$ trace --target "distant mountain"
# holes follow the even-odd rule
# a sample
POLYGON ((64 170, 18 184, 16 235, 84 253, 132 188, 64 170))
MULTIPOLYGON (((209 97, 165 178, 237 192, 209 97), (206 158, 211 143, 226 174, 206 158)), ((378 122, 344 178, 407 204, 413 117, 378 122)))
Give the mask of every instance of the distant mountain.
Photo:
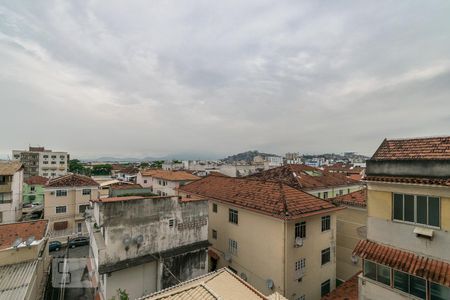
POLYGON ((206 153, 201 154, 191 153, 181 153, 177 154, 173 154, 160 157, 150 157, 148 156, 140 158, 132 157, 109 157, 109 156, 90 159, 81 159, 81 161, 86 162, 128 162, 132 163, 139 162, 143 162, 160 160, 164 161, 179 160, 209 160, 209 159, 213 160, 217 159, 217 155, 206 153))
POLYGON ((265 153, 255 150, 251 151, 248 151, 241 153, 229 156, 221 160, 227 163, 231 163, 241 161, 252 162, 253 160, 256 156, 260 156, 264 158, 266 157, 273 156, 278 156, 280 155, 265 153))

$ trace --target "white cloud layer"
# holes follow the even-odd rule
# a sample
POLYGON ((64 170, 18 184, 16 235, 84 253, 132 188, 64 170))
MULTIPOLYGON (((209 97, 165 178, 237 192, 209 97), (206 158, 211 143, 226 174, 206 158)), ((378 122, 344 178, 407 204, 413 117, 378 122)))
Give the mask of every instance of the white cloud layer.
POLYGON ((73 156, 94 157, 102 155, 149 156, 183 153, 216 156, 252 149, 281 153, 288 151, 313 152, 332 152, 355 151, 371 155, 384 137, 420 136, 449 134, 450 124, 450 22, 448 1, 378 1, 374 2, 344 1, 322 3, 317 1, 127 1, 0 1, 0 95, 1 124, 0 155, 10 154, 10 149, 38 145, 70 151, 73 156))

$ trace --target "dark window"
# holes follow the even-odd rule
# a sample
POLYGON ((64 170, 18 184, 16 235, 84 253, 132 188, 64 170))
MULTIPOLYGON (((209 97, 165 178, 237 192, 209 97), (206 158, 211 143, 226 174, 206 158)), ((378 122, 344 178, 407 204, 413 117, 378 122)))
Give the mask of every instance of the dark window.
POLYGON ((213 209, 212 207, 213 212, 217 213, 217 208, 218 210, 217 204, 213 203, 213 209))
POLYGON ((440 199, 436 197, 431 197, 429 196, 419 195, 393 194, 393 219, 396 220, 405 221, 414 223, 434 226, 439 227, 440 225, 440 199))
POLYGON ((216 240, 217 240, 217 231, 213 229, 212 232, 212 238, 216 240))
POLYGON ((404 292, 409 293, 409 275, 406 273, 400 271, 394 270, 394 288, 398 289, 404 292))
POLYGON ((85 209, 89 209, 90 205, 80 205, 79 208, 79 213, 83 213, 87 210, 85 209))
POLYGON ((229 238, 229 243, 228 248, 230 253, 234 255, 237 255, 238 248, 238 244, 237 241, 230 239, 229 238))
POLYGON ((402 220, 404 219, 403 214, 403 195, 401 194, 394 194, 394 219, 398 220, 402 220))
POLYGON ((364 263, 364 276, 371 279, 376 280, 376 264, 370 261, 365 260, 364 263))
POLYGON ((169 227, 174 227, 175 221, 174 219, 170 219, 169 222, 169 227))
POLYGON ((89 189, 83 189, 82 191, 82 195, 90 195, 91 194, 91 190, 89 189))
POLYGON ((299 237, 301 238, 305 238, 306 236, 306 222, 295 223, 295 238, 299 237))
POLYGON ((67 190, 57 190, 56 192, 56 196, 59 197, 67 196, 67 190))
POLYGON ((34 192, 35 190, 35 186, 31 186, 30 189, 30 191, 34 192))
POLYGON ((322 220, 322 232, 325 231, 330 230, 330 223, 331 221, 330 216, 323 216, 321 220, 322 220))
POLYGON ((327 248, 321 251, 321 264, 323 265, 329 262, 330 262, 330 248, 327 248))
POLYGON ((229 209, 229 222, 234 224, 238 224, 238 211, 233 209, 229 209))
POLYGON ((56 206, 56 213, 66 213, 66 206, 56 206))
POLYGON ((434 226, 439 227, 440 225, 440 199, 436 197, 428 197, 428 224, 434 226))
POLYGON ((326 199, 328 198, 328 192, 324 192, 323 194, 323 198, 326 199))
POLYGON ((450 288, 436 283, 431 282, 430 285, 430 300, 446 300, 450 299, 450 288))
POLYGON ((426 299, 426 281, 425 279, 410 275, 409 277, 410 289, 410 294, 422 299, 426 299))
POLYGON ((427 224, 427 214, 428 216, 427 209, 428 205, 427 204, 427 197, 425 196, 417 196, 417 223, 426 224, 427 224))
POLYGON ((325 282, 321 283, 321 297, 322 297, 329 293, 330 291, 330 280, 326 280, 325 282))
POLYGON ((415 204, 413 195, 404 195, 404 220, 410 222, 414 222, 415 204))
POLYGON ((145 185, 147 182, 147 180, 144 180, 145 185))
POLYGON ((372 279, 384 284, 389 285, 390 285, 391 281, 391 270, 389 267, 382 265, 378 264, 365 260, 364 263, 364 276, 368 278, 372 279))

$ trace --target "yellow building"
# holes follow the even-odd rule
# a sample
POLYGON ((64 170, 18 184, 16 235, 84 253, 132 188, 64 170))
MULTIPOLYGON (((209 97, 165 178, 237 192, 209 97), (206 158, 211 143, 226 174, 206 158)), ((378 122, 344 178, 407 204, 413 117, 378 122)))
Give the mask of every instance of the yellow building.
POLYGON ((362 258, 363 274, 359 276, 359 299, 417 299, 446 300, 450 299, 450 143, 450 137, 437 137, 393 140, 385 140, 367 163, 366 177, 368 190, 367 204, 368 208, 368 217, 367 240, 360 241, 354 251, 354 255, 362 258))
POLYGON ((227 267, 265 295, 277 292, 289 299, 301 300, 306 299, 318 299, 335 287, 336 255, 336 211, 341 209, 330 203, 280 182, 213 176, 209 176, 179 188, 179 194, 182 199, 209 199, 209 217, 210 269, 214 270, 218 268, 227 267))
POLYGON ((90 205, 90 200, 99 199, 99 187, 98 183, 89 177, 75 174, 67 175, 52 179, 44 186, 44 218, 49 220, 49 231, 52 239, 58 239, 62 241, 66 241, 68 237, 79 234, 83 234, 87 233, 83 215, 85 211, 90 205))

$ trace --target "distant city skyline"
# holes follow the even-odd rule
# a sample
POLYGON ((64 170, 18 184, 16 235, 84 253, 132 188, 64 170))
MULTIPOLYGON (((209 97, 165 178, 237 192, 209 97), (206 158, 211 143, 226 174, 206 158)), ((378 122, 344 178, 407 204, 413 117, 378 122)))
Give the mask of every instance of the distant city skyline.
POLYGON ((95 158, 102 156, 142 157, 147 156, 158 157, 182 153, 204 157, 221 157, 253 149, 279 154, 289 152, 316 153, 353 151, 370 156, 385 138, 449 135, 450 124, 450 41, 448 37, 450 2, 398 1, 355 2, 279 1, 174 2, 137 0, 124 3, 112 1, 44 1, 26 2, 0 0, 0 99, 1 125, 0 156, 4 158, 14 149, 23 149, 30 145, 43 145, 53 150, 68 151, 72 157, 95 158))

